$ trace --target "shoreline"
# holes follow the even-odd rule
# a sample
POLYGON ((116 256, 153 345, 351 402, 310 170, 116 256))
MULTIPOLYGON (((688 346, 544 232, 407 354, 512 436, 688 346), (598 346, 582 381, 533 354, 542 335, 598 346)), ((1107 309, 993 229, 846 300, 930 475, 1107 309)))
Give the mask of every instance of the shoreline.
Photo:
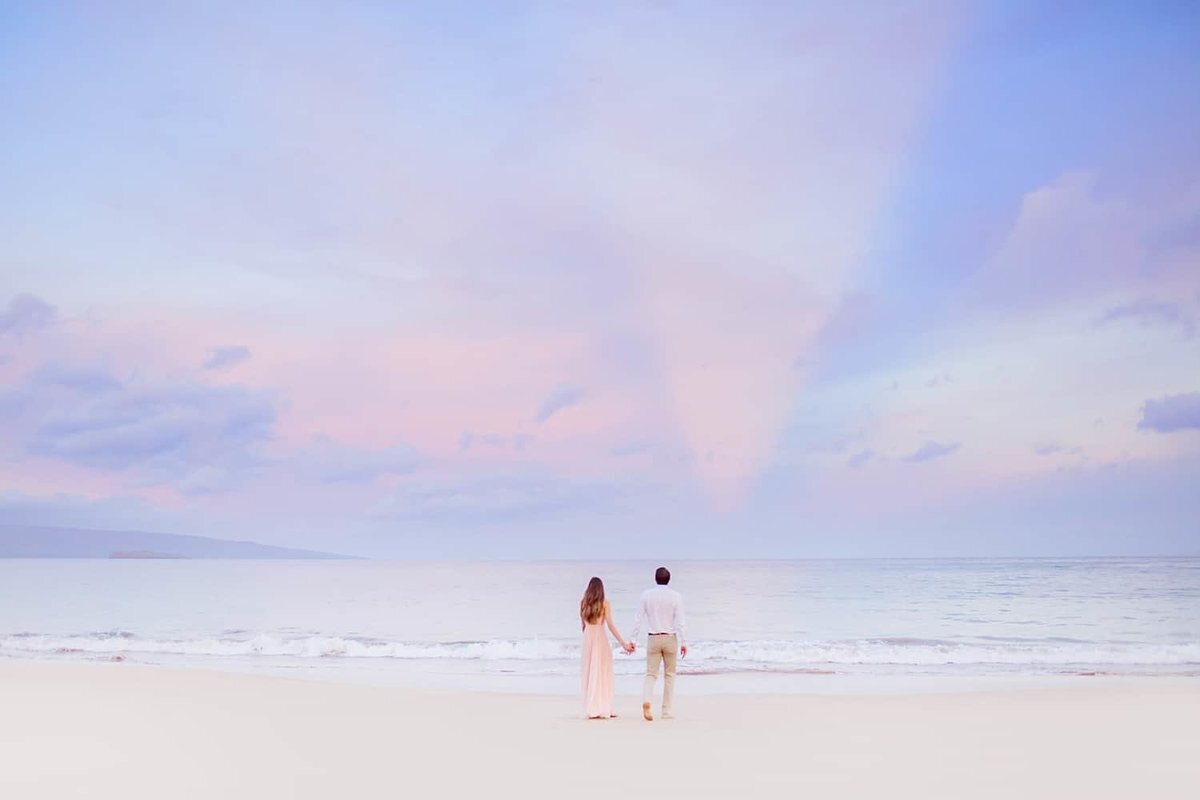
MULTIPOLYGON (((1127 672, 1096 670, 1053 672, 855 672, 813 668, 790 671, 748 671, 678 672, 677 691, 696 696, 876 696, 997 693, 1051 689, 1075 690, 1080 688, 1125 686, 1136 687, 1144 681, 1180 681, 1182 686, 1192 682, 1200 689, 1200 671, 1127 672)), ((0 671, 6 665, 89 666, 208 672, 406 690, 445 690, 475 693, 557 697, 574 696, 578 691, 578 673, 531 673, 478 670, 469 662, 449 662, 439 665, 383 659, 299 659, 289 664, 278 660, 228 659, 146 661, 119 653, 119 657, 78 659, 54 657, 38 658, 0 656, 0 671)), ((617 693, 641 694, 643 660, 635 658, 640 668, 615 674, 617 693)))
POLYGON ((371 686, 299 678, 137 665, 0 662, 0 751, 6 755, 0 794, 24 798, 111 797, 304 798, 390 795, 439 796, 607 797, 628 790, 692 797, 789 797, 815 789, 820 797, 1125 797, 1190 798, 1200 783, 1200 681, 1179 677, 1008 691, 905 695, 772 695, 688 694, 680 681, 675 721, 642 722, 639 697, 618 688, 618 720, 585 722, 575 697, 371 686))

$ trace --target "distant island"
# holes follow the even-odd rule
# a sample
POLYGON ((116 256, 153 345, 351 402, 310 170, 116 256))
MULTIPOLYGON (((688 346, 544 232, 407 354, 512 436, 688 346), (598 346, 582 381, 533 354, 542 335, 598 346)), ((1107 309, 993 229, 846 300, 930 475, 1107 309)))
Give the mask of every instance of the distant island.
POLYGON ((56 527, 0 525, 0 558, 89 558, 112 559, 343 559, 352 557, 338 554, 197 536, 137 531, 119 531, 56 527))

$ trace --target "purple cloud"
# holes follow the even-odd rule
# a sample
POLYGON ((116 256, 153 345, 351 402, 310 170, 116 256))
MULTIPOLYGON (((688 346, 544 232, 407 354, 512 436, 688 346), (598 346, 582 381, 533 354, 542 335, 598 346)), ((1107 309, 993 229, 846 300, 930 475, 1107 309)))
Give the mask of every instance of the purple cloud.
POLYGON ((171 483, 187 493, 208 493, 231 485, 259 465, 258 449, 270 440, 275 420, 275 407, 268 397, 240 386, 209 386, 201 384, 148 385, 122 380, 99 368, 48 366, 34 373, 20 391, 13 418, 26 452, 109 472, 128 470, 149 483, 171 483))
POLYGON ((0 335, 9 334, 21 336, 53 324, 57 319, 57 310, 51 305, 31 294, 23 293, 11 298, 6 308, 0 312, 0 335))
POLYGON ((270 404, 239 387, 203 387, 193 386, 148 391, 124 390, 109 398, 72 404, 47 415, 35 431, 29 448, 33 452, 99 468, 118 469, 167 458, 191 459, 207 450, 222 451, 267 439, 275 414, 270 404))
POLYGON ((1170 395, 1155 399, 1148 399, 1143 406, 1141 419, 1138 425, 1139 430, 1151 430, 1161 433, 1167 433, 1190 429, 1200 429, 1200 392, 1170 395))
POLYGON ((854 469, 859 469, 874 457, 874 452, 868 449, 859 452, 850 457, 847 462, 848 466, 854 469))
POLYGON ((239 345, 216 347, 209 351, 209 355, 203 364, 203 368, 207 370, 223 369, 245 361, 250 357, 251 351, 247 347, 239 345))
POLYGON ((1186 335, 1191 336, 1195 330, 1195 321, 1179 304, 1142 298, 1130 303, 1113 307, 1107 310, 1098 321, 1100 325, 1126 320, 1133 321, 1144 327, 1153 326, 1179 326, 1186 335))
POLYGON ((912 463, 926 461, 949 455, 960 448, 960 443, 954 443, 944 444, 932 441, 927 441, 913 453, 903 459, 904 461, 912 463))
POLYGON ((87 365, 83 366, 62 364, 56 362, 45 365, 35 372, 30 381, 30 388, 34 390, 54 387, 81 392, 96 393, 121 388, 121 382, 105 369, 101 367, 87 365))
POLYGON ((565 384, 556 388, 545 400, 535 417, 536 421, 541 423, 546 421, 559 412, 578 403, 585 395, 584 390, 577 386, 565 384))
POLYGON ((1136 291, 1148 275, 1167 270, 1174 253, 1150 247, 1148 243, 1186 218, 1188 213, 1149 206, 1111 190, 1096 171, 1066 171, 1048 183, 1025 194, 1010 232, 988 263, 975 274, 975 299, 983 304, 1011 312, 1020 307, 1051 307, 1058 299, 1101 296, 1115 290, 1136 291))

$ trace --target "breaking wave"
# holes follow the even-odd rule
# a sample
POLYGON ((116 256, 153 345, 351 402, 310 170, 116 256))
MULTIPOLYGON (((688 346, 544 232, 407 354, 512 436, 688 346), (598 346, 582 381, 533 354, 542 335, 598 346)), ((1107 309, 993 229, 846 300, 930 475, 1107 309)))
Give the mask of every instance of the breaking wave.
MULTIPOLYGON (((1165 644, 1038 639, 964 642, 920 639, 880 638, 836 641, 799 641, 771 640, 694 642, 686 671, 697 672, 719 671, 816 672, 859 666, 907 668, 969 666, 1049 668, 1085 665, 1091 667, 1200 667, 1200 642, 1165 644)), ((527 662, 530 669, 579 659, 579 642, 548 638, 500 639, 483 641, 407 642, 352 636, 236 632, 189 638, 146 638, 124 630, 65 635, 26 633, 0 635, 0 654, 11 657, 162 655, 190 657, 201 660, 207 657, 315 659, 473 660, 487 662, 527 662)))

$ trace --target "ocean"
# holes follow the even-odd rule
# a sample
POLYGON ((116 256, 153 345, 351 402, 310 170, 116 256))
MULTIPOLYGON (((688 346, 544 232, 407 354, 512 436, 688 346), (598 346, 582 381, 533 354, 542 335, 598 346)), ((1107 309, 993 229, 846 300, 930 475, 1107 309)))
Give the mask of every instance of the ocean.
MULTIPOLYGON (((466 562, 131 560, 0 560, 0 658, 52 661, 106 661, 220 669, 389 685, 441 686, 499 691, 567 693, 577 691, 580 645, 577 603, 590 575, 603 577, 621 632, 630 635, 638 593, 653 583, 654 562, 466 562)), ((1043 680, 1065 675, 1200 676, 1200 558, 1065 558, 1027 559, 684 561, 671 563, 672 586, 684 594, 691 651, 678 670, 693 691, 837 692, 1043 680)), ((636 691, 643 660, 617 653, 618 691, 636 691)))

